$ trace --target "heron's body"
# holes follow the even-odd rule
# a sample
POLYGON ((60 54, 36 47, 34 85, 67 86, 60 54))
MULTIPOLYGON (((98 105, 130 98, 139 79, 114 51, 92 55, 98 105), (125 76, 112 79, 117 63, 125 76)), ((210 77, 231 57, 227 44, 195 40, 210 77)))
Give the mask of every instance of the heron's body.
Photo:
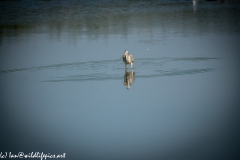
POLYGON ((134 61, 134 58, 132 54, 130 54, 126 49, 122 57, 123 59, 124 64, 125 62, 125 69, 128 63, 129 64, 131 65, 131 69, 134 61))

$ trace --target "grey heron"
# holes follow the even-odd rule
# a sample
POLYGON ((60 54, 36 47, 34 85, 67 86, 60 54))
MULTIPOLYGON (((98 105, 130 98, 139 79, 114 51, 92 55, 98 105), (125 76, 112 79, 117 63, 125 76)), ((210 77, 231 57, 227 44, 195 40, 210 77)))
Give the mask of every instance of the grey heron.
POLYGON ((134 61, 134 59, 133 55, 128 52, 128 50, 125 50, 123 56, 122 55, 123 61, 125 64, 125 69, 128 63, 129 64, 131 65, 131 69, 134 61))

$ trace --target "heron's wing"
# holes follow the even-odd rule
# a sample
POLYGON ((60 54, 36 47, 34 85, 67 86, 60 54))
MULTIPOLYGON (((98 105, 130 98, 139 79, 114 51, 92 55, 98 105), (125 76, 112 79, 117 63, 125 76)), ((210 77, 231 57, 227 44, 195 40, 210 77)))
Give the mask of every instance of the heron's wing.
POLYGON ((132 62, 134 62, 134 58, 132 54, 130 54, 130 58, 132 62))

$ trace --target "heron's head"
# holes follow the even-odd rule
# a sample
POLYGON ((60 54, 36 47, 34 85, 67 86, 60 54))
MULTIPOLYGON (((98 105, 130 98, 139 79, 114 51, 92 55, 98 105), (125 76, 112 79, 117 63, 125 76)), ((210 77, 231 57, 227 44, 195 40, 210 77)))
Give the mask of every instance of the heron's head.
POLYGON ((128 54, 128 50, 126 50, 125 49, 124 54, 128 54))

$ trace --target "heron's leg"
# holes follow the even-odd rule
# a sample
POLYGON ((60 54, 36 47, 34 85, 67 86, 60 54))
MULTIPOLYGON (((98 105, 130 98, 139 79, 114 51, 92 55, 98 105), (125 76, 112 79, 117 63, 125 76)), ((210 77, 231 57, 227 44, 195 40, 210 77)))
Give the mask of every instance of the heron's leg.
POLYGON ((131 68, 132 70, 133 63, 131 63, 131 68))
POLYGON ((125 69, 127 69, 127 66, 125 62, 125 69))

